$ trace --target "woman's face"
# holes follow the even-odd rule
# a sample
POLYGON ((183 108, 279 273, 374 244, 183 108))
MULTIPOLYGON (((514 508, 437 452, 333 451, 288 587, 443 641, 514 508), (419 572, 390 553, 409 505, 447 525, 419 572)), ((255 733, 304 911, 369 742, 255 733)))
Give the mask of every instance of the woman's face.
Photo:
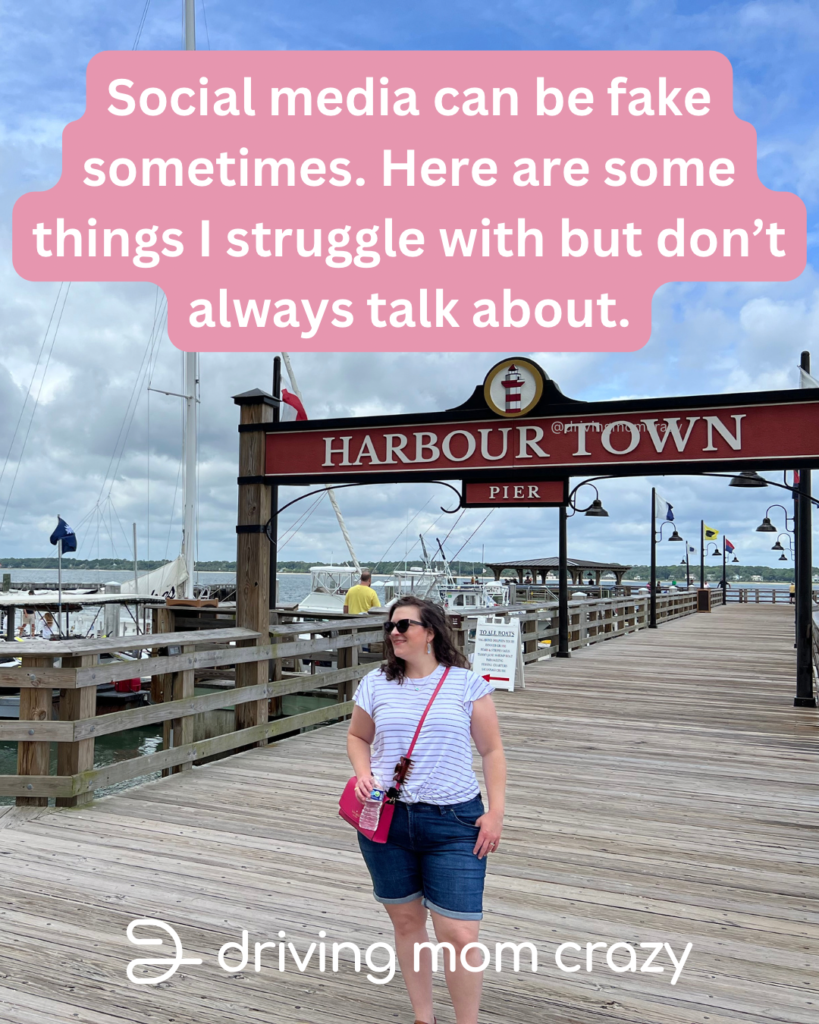
POLYGON ((413 661, 421 655, 426 654, 427 644, 433 640, 435 631, 413 623, 421 622, 422 616, 421 610, 417 606, 406 605, 393 609, 390 618, 394 623, 404 619, 414 620, 405 633, 401 633, 395 628, 388 637, 393 646, 394 653, 401 659, 413 661))

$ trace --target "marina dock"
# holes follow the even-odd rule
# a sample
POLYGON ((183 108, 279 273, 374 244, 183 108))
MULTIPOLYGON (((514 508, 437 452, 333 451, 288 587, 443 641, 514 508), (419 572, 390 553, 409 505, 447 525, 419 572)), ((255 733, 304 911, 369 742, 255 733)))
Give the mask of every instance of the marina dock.
MULTIPOLYGON (((578 650, 570 658, 532 662, 526 668, 526 688, 495 694, 511 773, 502 849, 490 859, 482 940, 492 950, 496 942, 533 942, 538 952, 538 969, 488 971, 480 1019, 500 1024, 626 1022, 630 1024, 752 1024, 775 1021, 815 1024, 819 1011, 815 964, 819 938, 816 772, 817 710, 793 707, 793 609, 781 604, 729 604, 708 615, 689 615, 578 650), (591 973, 571 950, 563 960, 580 970, 563 974, 555 964, 555 948, 563 942, 631 943, 645 962, 639 943, 668 943, 678 957, 688 942, 694 945, 675 986, 665 951, 655 961, 665 972, 614 973, 598 948, 591 973)), ((344 752, 346 725, 341 722, 183 772, 77 808, 11 807, 0 809, 0 834, 5 896, 0 918, 0 1019, 15 1024, 263 1024, 380 1024, 412 1018, 400 977, 378 987, 354 970, 351 951, 342 952, 338 971, 298 970, 289 953, 282 973, 274 950, 263 952, 261 972, 253 970, 253 942, 278 942, 282 930, 301 957, 324 930, 327 942, 393 942, 386 916, 374 901, 352 829, 336 816, 336 800, 350 771, 344 752), (156 918, 174 926, 187 957, 202 957, 159 986, 130 984, 125 975, 129 960, 172 955, 172 949, 131 945, 125 929, 135 918, 156 918), (237 974, 226 974, 215 959, 222 944, 239 940, 246 929, 252 961, 237 974)), ((439 973, 438 1024, 454 1022, 439 973)), ((136 976, 154 977, 166 968, 142 967, 136 976)))

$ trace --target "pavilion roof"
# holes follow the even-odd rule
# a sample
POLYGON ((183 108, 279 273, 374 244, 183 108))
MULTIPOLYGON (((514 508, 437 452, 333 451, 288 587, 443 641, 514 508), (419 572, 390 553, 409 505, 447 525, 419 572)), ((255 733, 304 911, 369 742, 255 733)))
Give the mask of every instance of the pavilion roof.
MULTIPOLYGON (((558 556, 541 558, 512 560, 499 562, 486 561, 485 564, 492 569, 523 569, 527 568, 538 569, 558 568, 559 564, 558 556)), ((568 566, 585 569, 605 571, 610 570, 627 570, 632 566, 619 563, 610 563, 568 558, 567 562, 568 566)))

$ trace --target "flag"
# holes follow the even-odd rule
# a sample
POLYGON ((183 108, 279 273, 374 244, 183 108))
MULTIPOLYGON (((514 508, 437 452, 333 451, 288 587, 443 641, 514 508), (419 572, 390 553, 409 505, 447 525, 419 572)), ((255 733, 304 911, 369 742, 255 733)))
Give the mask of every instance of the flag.
POLYGON ((55 545, 62 541, 61 551, 65 553, 77 551, 77 539, 74 530, 63 520, 61 516, 58 516, 58 524, 50 537, 50 544, 55 545))
POLYGON ((655 518, 669 521, 674 521, 673 506, 663 498, 655 491, 655 508, 654 512, 655 518))
POLYGON ((715 540, 718 535, 719 535, 719 531, 704 524, 703 529, 703 536, 705 540, 715 540))
POLYGON ((283 388, 281 394, 282 403, 280 407, 280 417, 281 421, 303 421, 308 419, 301 400, 296 395, 283 388))
POLYGON ((690 553, 694 553, 696 552, 696 548, 694 545, 690 545, 689 544, 688 549, 690 553))
POLYGON ((815 388, 819 387, 819 380, 813 377, 810 373, 800 366, 800 388, 815 388))
POLYGON ((734 545, 726 538, 724 538, 724 546, 726 553, 731 554, 734 550, 734 545))

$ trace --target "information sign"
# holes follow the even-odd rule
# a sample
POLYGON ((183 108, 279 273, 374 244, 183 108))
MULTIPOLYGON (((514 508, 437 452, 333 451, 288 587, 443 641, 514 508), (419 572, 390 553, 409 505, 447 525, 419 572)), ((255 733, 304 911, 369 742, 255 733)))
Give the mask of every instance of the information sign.
POLYGON ((475 639, 475 648, 472 667, 474 672, 493 684, 496 689, 514 691, 516 682, 522 687, 524 683, 520 630, 520 622, 516 619, 506 620, 500 616, 478 617, 475 639))

